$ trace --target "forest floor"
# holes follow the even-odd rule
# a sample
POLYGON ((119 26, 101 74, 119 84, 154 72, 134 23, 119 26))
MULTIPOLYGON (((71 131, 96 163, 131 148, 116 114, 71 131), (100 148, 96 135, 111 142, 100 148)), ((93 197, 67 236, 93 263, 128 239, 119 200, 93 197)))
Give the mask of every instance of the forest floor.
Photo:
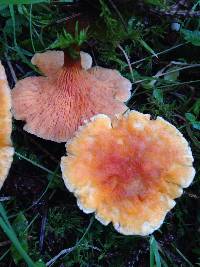
MULTIPOLYGON (((16 80, 29 76, 38 75, 30 60, 35 53, 47 50, 64 28, 70 32, 75 25, 74 21, 78 21, 80 27, 88 27, 87 39, 81 48, 92 56, 94 64, 118 70, 124 76, 132 82, 132 96, 126 105, 131 109, 150 114, 154 117, 161 116, 177 127, 188 141, 193 152, 196 175, 192 184, 176 202, 176 206, 168 213, 161 228, 148 237, 125 236, 116 232, 111 224, 105 227, 96 220, 92 214, 84 214, 77 206, 75 197, 64 186, 60 169, 60 159, 66 152, 64 143, 59 144, 41 139, 24 131, 23 128, 24 122, 13 120, 13 131, 12 138, 15 150, 14 160, 8 177, 1 191, 0 202, 0 213, 4 220, 9 220, 11 229, 11 237, 14 230, 21 245, 34 263, 31 267, 41 266, 70 267, 74 266, 89 267, 98 266, 123 267, 200 266, 200 260, 200 106, 200 22, 199 13, 200 1, 149 0, 143 1, 102 1, 54 1, 50 3, 33 0, 21 1, 0 1, 0 57, 6 70, 10 87, 14 87, 16 80), (62 251, 61 257, 56 257, 62 251)), ((15 242, 0 227, 0 267, 22 267, 27 266, 22 253, 14 246, 15 242)))

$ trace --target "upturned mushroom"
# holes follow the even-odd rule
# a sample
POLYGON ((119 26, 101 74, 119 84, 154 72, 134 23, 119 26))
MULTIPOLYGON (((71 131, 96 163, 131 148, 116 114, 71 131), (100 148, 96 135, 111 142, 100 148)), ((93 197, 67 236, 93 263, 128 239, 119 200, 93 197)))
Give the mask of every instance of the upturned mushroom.
POLYGON ((10 110, 11 108, 11 102, 10 89, 8 85, 7 79, 4 68, 0 60, 0 190, 6 178, 10 168, 13 158, 14 149, 13 149, 10 136, 11 136, 12 126, 12 119, 10 110))
POLYGON ((112 222, 117 231, 125 235, 148 235, 160 227, 167 213, 174 207, 175 203, 174 199, 182 195, 183 189, 189 186, 194 178, 195 172, 193 165, 193 157, 189 146, 186 140, 176 127, 171 124, 160 117, 155 120, 150 120, 150 115, 133 111, 125 115, 119 115, 112 119, 105 115, 98 115, 93 117, 90 122, 79 128, 74 138, 69 141, 66 146, 68 156, 62 158, 61 163, 62 174, 66 186, 70 192, 73 192, 77 199, 77 203, 80 209, 87 213, 95 212, 95 216, 102 224, 106 225, 112 222))
POLYGON ((57 142, 62 142, 66 141, 73 136, 73 134, 78 127, 83 124, 84 120, 89 118, 98 113, 104 113, 108 115, 113 115, 117 113, 124 112, 127 108, 123 102, 127 100, 130 96, 131 85, 130 81, 120 75, 119 71, 98 67, 91 68, 92 62, 91 56, 81 51, 80 58, 75 60, 71 58, 65 53, 61 51, 46 51, 48 52, 35 54, 31 61, 43 72, 46 77, 29 77, 19 81, 12 91, 13 109, 13 115, 18 120, 24 120, 26 123, 23 129, 39 137, 57 142))

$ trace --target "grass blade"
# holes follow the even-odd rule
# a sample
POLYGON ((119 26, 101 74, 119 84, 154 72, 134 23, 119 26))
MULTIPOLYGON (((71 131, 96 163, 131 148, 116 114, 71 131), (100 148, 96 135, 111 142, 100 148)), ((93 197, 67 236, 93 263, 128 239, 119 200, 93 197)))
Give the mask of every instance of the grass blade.
POLYGON ((2 204, 0 202, 0 214, 4 220, 7 225, 12 229, 12 227, 8 220, 6 212, 2 204))
POLYGON ((31 258, 30 258, 21 245, 14 232, 4 221, 1 217, 0 219, 0 225, 5 234, 6 234, 11 241, 13 245, 25 261, 29 267, 35 267, 35 265, 31 258))
POLYGON ((187 264, 191 267, 193 267, 193 264, 182 254, 180 250, 173 245, 174 248, 178 253, 185 261, 186 263, 187 261, 187 264))
POLYGON ((161 260, 158 249, 158 245, 153 235, 152 235, 150 239, 150 267, 154 267, 154 261, 155 259, 156 267, 161 267, 161 260))
POLYGON ((13 36, 15 49, 18 54, 21 58, 24 63, 26 64, 32 69, 37 72, 38 72, 37 68, 27 60, 27 59, 22 52, 17 43, 16 36, 16 26, 15 15, 14 8, 12 4, 10 4, 9 7, 11 17, 13 26, 13 36))
MULTIPOLYGON (((15 153, 18 157, 23 159, 35 166, 52 175, 54 175, 54 172, 43 166, 35 162, 19 153, 15 151, 15 153)), ((57 175, 55 175, 59 177, 61 176, 57 175)))

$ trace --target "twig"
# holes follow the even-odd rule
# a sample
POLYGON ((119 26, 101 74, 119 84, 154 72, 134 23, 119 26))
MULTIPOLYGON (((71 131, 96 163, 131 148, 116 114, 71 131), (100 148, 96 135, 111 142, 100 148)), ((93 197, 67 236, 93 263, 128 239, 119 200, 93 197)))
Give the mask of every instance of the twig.
POLYGON ((131 65, 135 65, 144 61, 151 58, 161 55, 169 52, 175 49, 185 45, 189 43, 190 42, 186 42, 172 47, 170 48, 157 53, 156 54, 156 55, 151 55, 144 58, 131 63, 131 65))
POLYGON ((134 82, 133 70, 128 56, 126 52, 119 43, 117 47, 123 52, 121 53, 123 53, 129 67, 130 73, 131 73, 132 81, 134 82))
POLYGON ((63 18, 56 21, 57 24, 62 22, 67 21, 71 19, 75 18, 81 15, 81 13, 76 13, 78 14, 74 14, 68 17, 63 18))
POLYGON ((65 256, 72 252, 73 251, 79 246, 80 246, 81 243, 90 229, 92 224, 94 220, 94 217, 92 217, 88 226, 85 232, 78 242, 77 241, 76 245, 70 248, 65 249, 59 252, 56 256, 46 263, 46 267, 49 267, 53 265, 60 257, 65 255, 65 256))
POLYGON ((172 9, 173 10, 162 10, 161 8, 161 10, 150 8, 150 12, 156 14, 158 14, 162 16, 164 15, 165 16, 169 16, 186 17, 200 17, 200 11, 195 11, 189 10, 191 11, 185 10, 180 10, 176 11, 172 9))
POLYGON ((86 247, 91 248, 92 248, 92 249, 100 252, 102 250, 98 248, 99 247, 89 245, 86 247))
MULTIPOLYGON (((194 64, 192 65, 187 66, 180 68, 178 68, 174 70, 172 70, 168 72, 166 72, 156 76, 155 75, 151 77, 153 77, 158 78, 163 76, 169 74, 182 70, 191 68, 200 67, 200 64, 194 64)), ((145 79, 136 81, 132 84, 136 84, 141 83, 150 79, 147 78, 145 79)))
POLYGON ((175 61, 171 61, 170 63, 175 65, 179 65, 184 66, 193 65, 191 64, 190 64, 182 62, 175 61))
POLYGON ((15 72, 9 59, 8 58, 7 54, 5 53, 4 53, 6 60, 8 66, 10 70, 12 78, 13 78, 14 84, 16 84, 17 80, 17 78, 15 72))
POLYGON ((61 251, 53 258, 48 262, 46 264, 47 267, 50 266, 52 266, 55 262, 56 261, 62 256, 65 255, 67 255, 73 251, 74 247, 70 247, 72 248, 65 249, 61 251))
POLYGON ((11 199, 11 197, 0 197, 0 202, 7 201, 11 199))
POLYGON ((198 199, 200 199, 200 196, 197 195, 192 193, 186 192, 183 193, 191 198, 198 199))
POLYGON ((36 52, 33 39, 32 24, 32 3, 30 6, 29 21, 29 28, 31 41, 33 52, 34 50, 34 54, 36 52))
POLYGON ((45 234, 45 230, 47 219, 47 209, 45 209, 44 214, 42 218, 41 228, 40 232, 39 247, 41 253, 42 253, 44 242, 45 234))
POLYGON ((120 12, 117 7, 112 0, 109 0, 110 3, 115 11, 119 17, 125 30, 126 32, 127 30, 127 28, 126 23, 120 12))
POLYGON ((172 84, 165 85, 161 86, 158 86, 157 89, 170 87, 175 86, 181 86, 186 84, 199 83, 200 83, 200 80, 193 80, 193 81, 179 82, 172 84))
MULTIPOLYGON (((176 1, 176 3, 170 6, 166 9, 158 8, 148 8, 148 11, 153 14, 161 16, 180 17, 200 17, 200 11, 195 11, 193 7, 190 11, 190 9, 186 0, 178 0, 180 1, 176 1)), ((145 8, 147 7, 143 5, 145 4, 138 1, 139 3, 138 7, 142 8, 144 11, 144 6, 145 8)))

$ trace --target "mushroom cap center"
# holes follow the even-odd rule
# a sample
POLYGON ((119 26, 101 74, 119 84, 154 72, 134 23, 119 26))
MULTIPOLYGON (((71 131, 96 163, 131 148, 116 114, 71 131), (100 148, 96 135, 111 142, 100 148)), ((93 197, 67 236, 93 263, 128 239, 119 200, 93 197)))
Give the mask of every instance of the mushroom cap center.
POLYGON ((152 185, 156 185, 160 180, 163 168, 156 159, 154 160, 149 158, 145 156, 153 152, 154 144, 145 144, 145 139, 136 140, 130 140, 128 145, 126 145, 126 150, 124 150, 124 146, 120 144, 120 140, 123 144, 122 138, 116 141, 115 143, 111 142, 111 146, 107 149, 102 149, 101 153, 96 154, 96 159, 97 163, 95 167, 97 176, 96 179, 97 183, 103 188, 108 190, 108 192, 112 191, 113 197, 119 199, 119 198, 139 196, 141 197, 151 190, 152 185))

